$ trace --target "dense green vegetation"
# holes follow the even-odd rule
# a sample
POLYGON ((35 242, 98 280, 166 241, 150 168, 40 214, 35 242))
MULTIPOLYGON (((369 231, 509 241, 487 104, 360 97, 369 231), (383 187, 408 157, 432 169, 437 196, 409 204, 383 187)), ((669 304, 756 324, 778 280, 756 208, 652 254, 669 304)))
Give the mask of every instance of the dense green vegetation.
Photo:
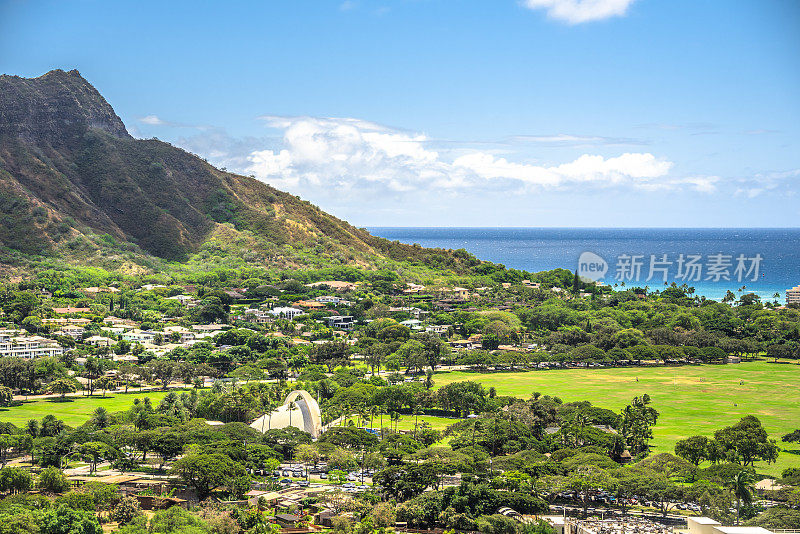
POLYGON ((692 287, 634 288, 589 285, 565 269, 532 274, 481 261, 466 252, 429 249, 379 239, 252 178, 238 177, 158 140, 133 140, 108 104, 77 72, 55 71, 35 79, 0 76, 0 205, 3 278, 0 282, 0 533, 100 534, 101 523, 121 533, 262 533, 279 531, 278 522, 305 528, 321 510, 332 516, 332 529, 343 534, 385 533, 397 520, 412 527, 475 531, 485 534, 550 534, 550 526, 499 513, 505 506, 521 514, 567 513, 584 517, 600 513, 706 514, 726 523, 745 521, 775 528, 796 527, 800 495, 797 361, 800 357, 800 311, 740 290, 717 303, 695 295, 692 287), (295 426, 257 431, 247 424, 274 411, 294 388, 309 391, 320 405, 325 431, 317 439, 295 426), (299 492, 309 487, 309 467, 320 490, 288 504, 242 500, 254 488, 273 490, 295 483, 299 492), (157 491, 99 482, 104 473, 144 474, 162 482, 157 491), (177 491, 188 505, 144 514, 142 504, 174 505, 177 491), (754 491, 755 481, 772 474, 780 487, 754 491), (764 498, 778 504, 765 511, 764 498))

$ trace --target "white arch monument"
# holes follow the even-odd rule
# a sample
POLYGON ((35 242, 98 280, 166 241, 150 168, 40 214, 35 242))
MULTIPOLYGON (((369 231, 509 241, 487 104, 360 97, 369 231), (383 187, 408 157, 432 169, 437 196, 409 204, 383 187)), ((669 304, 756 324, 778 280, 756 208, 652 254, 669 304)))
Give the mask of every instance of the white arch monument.
POLYGON ((255 420, 249 426, 263 433, 271 429, 281 429, 291 426, 309 433, 313 438, 317 438, 322 432, 322 424, 320 408, 315 399, 306 390, 294 390, 286 397, 284 404, 271 413, 265 414, 255 420), (293 405, 292 411, 289 406, 293 405))

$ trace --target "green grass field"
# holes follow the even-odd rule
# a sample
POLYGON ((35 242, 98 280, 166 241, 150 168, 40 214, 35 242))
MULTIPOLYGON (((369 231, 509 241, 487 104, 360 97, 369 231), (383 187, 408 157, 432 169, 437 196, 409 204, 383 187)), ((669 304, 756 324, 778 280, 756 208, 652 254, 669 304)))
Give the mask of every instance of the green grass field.
MULTIPOLYGON (((652 397, 654 407, 662 414, 654 431, 653 452, 672 452, 674 443, 681 438, 698 434, 710 436, 714 430, 734 423, 746 415, 753 414, 760 418, 771 437, 777 439, 800 426, 800 366, 759 361, 733 365, 608 369, 585 369, 490 373, 451 372, 437 373, 434 378, 436 388, 455 381, 474 380, 487 387, 494 386, 499 394, 528 398, 533 391, 561 397, 565 401, 588 400, 595 405, 620 411, 634 396, 647 393, 652 397)), ((18 407, 0 409, 0 421, 22 426, 30 419, 40 419, 49 413, 55 415, 71 426, 77 426, 89 419, 96 408, 103 405, 110 413, 128 409, 135 398, 150 397, 154 403, 159 402, 167 392, 150 391, 88 397, 73 397, 64 402, 56 400, 39 400, 27 402, 18 407)), ((788 467, 800 467, 800 445, 780 443, 781 447, 792 452, 782 452, 776 465, 758 465, 760 473, 776 475, 788 467)), ((420 415, 419 420, 428 422, 432 428, 442 430, 458 419, 420 415)), ((398 427, 403 430, 413 430, 414 416, 401 417, 398 427)), ((388 417, 384 417, 384 426, 389 426, 388 417)), ((376 419, 371 425, 376 428, 380 425, 376 419)))
MULTIPOLYGON (((90 397, 68 397, 64 400, 56 399, 34 400, 26 402, 20 407, 0 408, 0 422, 10 422, 18 426, 24 426, 30 418, 40 420, 46 415, 53 414, 70 426, 79 426, 91 418, 93 411, 100 406, 104 407, 110 413, 127 410, 136 398, 150 397, 153 404, 157 404, 167 393, 163 391, 146 391, 142 392, 107 394, 104 399, 99 392, 90 397)), ((180 393, 182 390, 170 390, 180 393)))
MULTIPOLYGON (((434 375, 435 388, 457 381, 471 380, 479 382, 488 388, 494 385, 499 395, 510 395, 527 398, 535 391, 559 397, 566 401, 588 400, 595 405, 619 411, 634 397, 646 393, 651 396, 653 405, 661 414, 654 431, 653 452, 672 452, 675 441, 691 435, 712 435, 713 431, 736 422, 742 417, 752 414, 759 418, 771 437, 780 441, 780 436, 800 427, 800 366, 759 361, 732 365, 715 365, 672 367, 607 369, 582 369, 491 373, 447 372, 434 375)), ((781 447, 794 452, 782 452, 776 465, 758 465, 759 472, 775 475, 788 467, 800 467, 800 445, 779 443, 781 447)))

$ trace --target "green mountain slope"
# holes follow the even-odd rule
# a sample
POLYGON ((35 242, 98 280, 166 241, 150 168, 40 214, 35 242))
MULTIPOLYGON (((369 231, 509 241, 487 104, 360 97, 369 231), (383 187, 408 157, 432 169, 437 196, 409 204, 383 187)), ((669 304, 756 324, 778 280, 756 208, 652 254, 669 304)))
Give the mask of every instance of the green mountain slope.
POLYGON ((0 244, 10 253, 56 257, 77 263, 91 264, 148 258, 181 261, 211 245, 247 256, 252 262, 289 266, 304 262, 298 251, 334 258, 341 263, 374 265, 382 260, 412 261, 462 272, 480 263, 468 254, 403 245, 378 238, 326 213, 311 204, 254 179, 221 171, 198 157, 162 141, 133 139, 108 102, 76 71, 55 70, 36 78, 0 75, 0 244))

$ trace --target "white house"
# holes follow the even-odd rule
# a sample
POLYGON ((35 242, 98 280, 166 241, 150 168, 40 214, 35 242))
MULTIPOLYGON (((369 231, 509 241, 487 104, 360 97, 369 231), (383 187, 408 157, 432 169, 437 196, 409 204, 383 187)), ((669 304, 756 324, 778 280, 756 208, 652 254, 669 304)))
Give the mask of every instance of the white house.
POLYGON ((152 343, 155 337, 159 332, 150 331, 146 331, 138 329, 135 329, 128 332, 122 333, 122 339, 132 342, 145 343, 152 343))
POLYGON ((88 344, 100 347, 109 347, 116 343, 113 339, 103 336, 96 335, 88 338, 84 341, 88 344))
POLYGON ((64 349, 53 340, 39 336, 23 336, 19 337, 8 334, 15 331, 4 330, 0 332, 0 357, 16 357, 28 359, 32 359, 42 357, 53 357, 63 355, 64 349))
POLYGON ((273 316, 285 318, 289 320, 293 320, 297 316, 305 314, 305 311, 301 309, 292 307, 276 307, 271 310, 270 309, 268 313, 272 314, 273 316))
POLYGON ((180 343, 186 343, 195 339, 196 335, 194 331, 181 326, 167 326, 163 328, 165 338, 170 337, 174 334, 180 334, 180 343))

